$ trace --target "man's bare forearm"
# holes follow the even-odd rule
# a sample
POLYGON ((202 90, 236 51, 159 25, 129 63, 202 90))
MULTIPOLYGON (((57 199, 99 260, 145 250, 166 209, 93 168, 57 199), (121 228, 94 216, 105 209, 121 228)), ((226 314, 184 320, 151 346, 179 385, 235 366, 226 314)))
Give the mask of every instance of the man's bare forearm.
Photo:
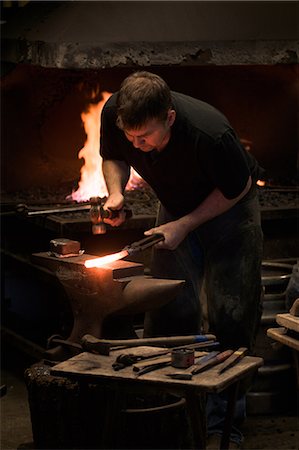
POLYGON ((160 242, 155 246, 158 248, 166 248, 172 250, 176 249, 177 247, 189 233, 201 225, 218 216, 232 208, 240 199, 244 197, 249 190, 252 184, 251 177, 249 177, 247 184, 243 191, 235 199, 228 199, 217 189, 213 190, 207 198, 196 208, 190 213, 178 219, 159 226, 146 231, 144 235, 150 235, 154 233, 162 233, 165 237, 164 241, 160 242))
POLYGON ((109 195, 119 193, 123 193, 126 185, 129 179, 130 172, 130 168, 125 162, 117 160, 105 160, 102 164, 102 168, 108 191, 109 195))
POLYGON ((251 176, 249 178, 247 184, 243 191, 237 197, 232 199, 228 199, 222 194, 220 190, 216 189, 210 193, 210 195, 194 210, 190 213, 177 220, 179 221, 183 227, 184 225, 189 233, 191 231, 199 226, 227 211, 231 208, 242 198, 246 195, 250 188, 252 184, 251 176))

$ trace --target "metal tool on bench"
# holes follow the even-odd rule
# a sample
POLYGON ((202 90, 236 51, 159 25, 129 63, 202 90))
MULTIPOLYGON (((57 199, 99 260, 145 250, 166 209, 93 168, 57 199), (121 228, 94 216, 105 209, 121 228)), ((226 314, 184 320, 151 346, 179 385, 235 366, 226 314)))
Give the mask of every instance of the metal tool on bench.
POLYGON ((159 369, 170 365, 171 363, 171 359, 166 357, 164 358, 159 358, 159 361, 156 362, 151 364, 146 365, 142 368, 141 369, 134 367, 133 368, 134 373, 135 371, 135 376, 138 377, 145 374, 159 369))
POLYGON ((173 379, 187 380, 191 380, 193 376, 202 372, 216 365, 221 363, 227 359, 233 352, 233 350, 227 350, 220 353, 219 351, 214 351, 203 357, 191 367, 183 372, 174 372, 166 375, 173 379))
MULTIPOLYGON (((172 357, 173 350, 177 350, 178 349, 173 349, 170 353, 171 353, 171 355, 166 355, 163 357, 158 357, 154 358, 144 361, 140 361, 134 364, 133 367, 133 371, 136 372, 136 376, 139 376, 149 372, 151 372, 161 368, 164 367, 172 365, 173 360, 172 357)), ((206 351, 203 351, 206 349, 199 349, 201 350, 193 351, 193 353, 194 357, 198 359, 203 356, 206 355, 206 351)))
POLYGON ((154 351, 150 353, 143 355, 131 353, 127 354, 127 353, 120 354, 116 359, 112 366, 116 371, 140 362, 145 361, 164 356, 171 354, 177 350, 201 350, 201 353, 207 350, 212 347, 213 348, 217 347, 220 343, 213 340, 209 340, 211 341, 200 342, 192 344, 188 344, 172 348, 168 348, 164 350, 154 351))
POLYGON ((152 346, 162 346, 175 347, 187 344, 194 344, 211 342, 216 340, 216 336, 211 334, 201 335, 176 336, 164 337, 143 338, 118 340, 108 339, 100 339, 86 333, 81 339, 81 343, 84 350, 104 355, 108 355, 113 348, 145 346, 145 345, 152 346))
POLYGON ((150 247, 163 240, 164 240, 164 235, 156 233, 141 240, 133 243, 125 247, 119 252, 107 255, 102 257, 91 259, 85 261, 85 267, 89 268, 100 267, 104 265, 124 258, 128 256, 144 250, 150 247))

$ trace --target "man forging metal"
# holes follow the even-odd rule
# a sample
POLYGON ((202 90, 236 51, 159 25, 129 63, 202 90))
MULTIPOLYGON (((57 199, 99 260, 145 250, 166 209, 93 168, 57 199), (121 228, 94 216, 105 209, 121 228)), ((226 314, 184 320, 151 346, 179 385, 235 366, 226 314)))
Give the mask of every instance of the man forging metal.
MULTIPOLYGON (((261 175, 262 171, 254 157, 244 149, 238 137, 226 117, 211 105, 181 93, 172 91, 164 80, 155 74, 143 71, 132 74, 123 81, 119 91, 112 95, 105 105, 102 113, 100 153, 103 159, 103 171, 109 195, 103 208, 122 211, 124 204, 124 191, 132 166, 152 188, 161 202, 155 227, 145 232, 147 236, 158 233, 165 238, 155 245, 153 252, 152 276, 174 279, 185 279, 186 283, 175 300, 158 309, 145 314, 144 336, 161 336, 198 334, 202 329, 202 311, 200 299, 200 292, 204 280, 208 308, 209 332, 217 336, 223 350, 231 348, 246 347, 252 352, 261 314, 261 286, 262 234, 256 184, 261 175)), ((223 405, 226 399, 214 394, 208 399, 207 410, 208 435, 221 435, 224 414, 223 405)), ((236 410, 236 425, 245 415, 245 395, 239 398, 236 410)), ((111 225, 118 226, 125 220, 125 214, 120 213, 116 218, 103 220, 111 225)), ((231 441, 238 445, 243 441, 239 430, 233 426, 231 441)))

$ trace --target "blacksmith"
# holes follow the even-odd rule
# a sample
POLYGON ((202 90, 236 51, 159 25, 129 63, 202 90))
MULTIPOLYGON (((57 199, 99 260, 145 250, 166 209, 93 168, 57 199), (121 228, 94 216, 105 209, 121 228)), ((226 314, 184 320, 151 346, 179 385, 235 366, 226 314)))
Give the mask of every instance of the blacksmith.
MULTIPOLYGON (((207 298, 209 325, 209 331, 217 336, 223 349, 245 346, 252 352, 261 314, 260 300, 261 285, 262 235, 256 185, 262 170, 252 155, 245 150, 234 130, 224 115, 209 104, 178 92, 173 92, 162 78, 152 73, 143 71, 134 73, 124 80, 119 91, 110 97, 104 107, 102 114, 100 153, 103 159, 103 171, 109 194, 105 208, 121 210, 124 204, 124 191, 132 166, 153 189, 161 203, 156 225, 144 234, 162 233, 166 239, 155 246, 152 267, 153 276, 187 280, 185 286, 178 298, 162 308, 148 313, 145 319, 145 336, 179 335, 200 333, 202 329, 202 309, 199 296, 203 282, 207 298)), ((224 410, 224 399, 216 397, 208 399, 208 435, 221 435, 224 410)), ((245 416, 244 396, 239 399, 236 417, 236 424, 245 416)), ((242 441, 242 435, 235 426, 230 439, 238 446, 242 441)), ((119 218, 106 221, 115 227, 124 221, 124 214, 120 214, 119 218)))

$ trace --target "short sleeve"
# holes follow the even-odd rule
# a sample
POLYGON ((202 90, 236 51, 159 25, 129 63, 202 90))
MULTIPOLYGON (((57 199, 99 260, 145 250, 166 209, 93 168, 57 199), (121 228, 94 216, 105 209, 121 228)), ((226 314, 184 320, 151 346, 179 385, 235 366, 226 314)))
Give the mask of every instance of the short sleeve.
POLYGON ((208 176, 216 187, 221 191, 226 198, 231 199, 236 198, 245 188, 250 174, 250 170, 246 153, 246 151, 232 130, 228 130, 210 147, 206 154, 205 167, 208 176))
POLYGON ((122 160, 123 158, 119 141, 120 141, 120 133, 122 133, 116 125, 116 112, 114 107, 109 106, 109 100, 104 106, 101 116, 100 155, 105 160, 109 159, 116 160, 122 160))

